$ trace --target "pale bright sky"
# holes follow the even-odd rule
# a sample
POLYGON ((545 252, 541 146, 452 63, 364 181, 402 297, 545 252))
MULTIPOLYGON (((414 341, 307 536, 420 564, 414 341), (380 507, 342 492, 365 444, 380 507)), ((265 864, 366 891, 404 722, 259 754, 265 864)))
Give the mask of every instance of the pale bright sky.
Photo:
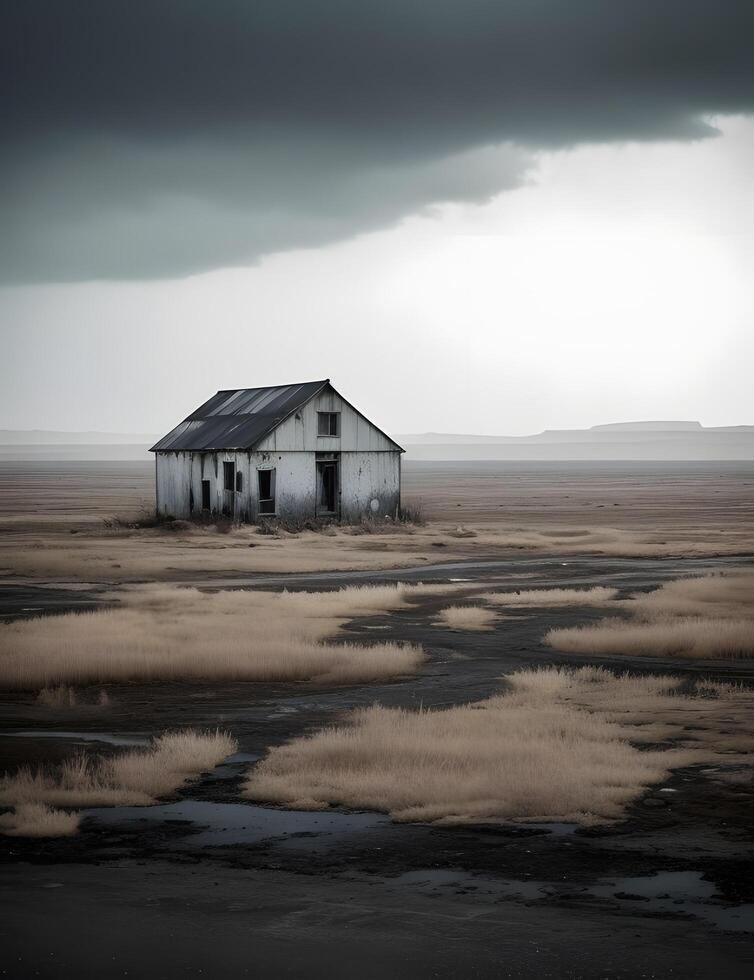
MULTIPOLYGON (((440 206, 388 228, 325 247, 279 253, 255 265, 171 280, 10 286, 0 290, 0 427, 147 433, 167 430, 216 390, 330 377, 336 387, 383 428, 400 433, 426 431, 513 434, 638 419, 698 419, 705 425, 754 424, 754 296, 754 183, 751 178, 754 118, 726 117, 713 120, 723 135, 694 142, 614 144, 538 154, 524 187, 503 192, 485 203, 440 206)), ((505 167, 512 151, 506 146, 467 154, 466 166, 505 167)))

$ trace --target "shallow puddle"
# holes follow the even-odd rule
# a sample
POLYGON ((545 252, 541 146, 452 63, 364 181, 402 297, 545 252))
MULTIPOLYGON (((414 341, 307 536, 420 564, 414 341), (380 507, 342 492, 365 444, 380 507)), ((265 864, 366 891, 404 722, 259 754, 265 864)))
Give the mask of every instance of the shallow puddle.
POLYGON ((442 888, 453 888, 464 892, 475 891, 482 895, 492 895, 511 898, 539 899, 544 897, 543 889, 548 883, 539 881, 524 881, 490 878, 455 869, 420 869, 401 874, 394 878, 390 879, 391 883, 429 889, 442 888))
POLYGON ((754 905, 725 906, 714 902, 717 891, 714 883, 705 880, 699 872, 685 871, 681 872, 661 872, 651 876, 618 878, 590 887, 588 892, 595 896, 615 899, 623 903, 652 911, 692 915, 726 930, 754 932, 754 905))
POLYGON ((391 821, 383 815, 367 813, 292 811, 252 805, 186 800, 174 803, 147 807, 94 808, 83 811, 84 816, 103 824, 138 829, 137 825, 182 821, 196 826, 196 830, 191 832, 189 840, 181 839, 181 846, 216 846, 254 843, 279 838, 278 846, 304 850, 319 849, 340 843, 348 835, 388 825, 391 821))
POLYGON ((241 767, 257 761, 262 758, 262 753, 255 753, 237 752, 228 757, 224 762, 218 765, 210 772, 203 774, 202 780, 216 781, 240 777, 243 771, 241 767))
POLYGON ((561 822, 554 821, 552 822, 533 822, 523 821, 515 826, 544 830, 555 836, 569 836, 575 834, 580 825, 575 823, 561 822))
POLYGON ((25 737, 37 739, 56 739, 68 741, 87 742, 96 742, 118 746, 144 746, 151 743, 151 739, 145 736, 127 735, 117 735, 110 733, 94 732, 49 731, 41 730, 22 730, 3 733, 3 737, 25 737))

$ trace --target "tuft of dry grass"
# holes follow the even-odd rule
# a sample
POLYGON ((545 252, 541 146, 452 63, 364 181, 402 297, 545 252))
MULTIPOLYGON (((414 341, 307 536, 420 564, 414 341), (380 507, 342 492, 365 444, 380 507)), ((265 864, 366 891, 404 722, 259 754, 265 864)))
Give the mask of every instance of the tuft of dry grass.
POLYGON ((550 630, 544 641, 561 652, 603 655, 626 655, 707 658, 750 657, 754 655, 754 571, 747 569, 669 582, 649 594, 638 594, 624 604, 631 619, 607 619, 597 624, 550 630))
POLYGON ((38 694, 36 699, 37 703, 46 707, 59 709, 66 708, 72 708, 78 706, 78 699, 74 688, 67 685, 58 685, 60 686, 49 688, 43 688, 38 694))
POLYGON ((583 589, 567 589, 563 588, 543 589, 485 594, 481 598, 492 604, 516 607, 541 607, 586 606, 599 606, 607 604, 615 600, 618 592, 617 588, 597 587, 583 589))
POLYGON ((486 631, 492 629, 498 617, 492 611, 476 606, 462 606, 454 605, 442 609, 439 614, 440 620, 438 624, 454 630, 486 631))
POLYGON ((318 683, 354 683, 380 681, 416 671, 425 656, 420 647, 411 644, 383 643, 370 646, 324 642, 350 619, 402 607, 410 597, 433 591, 453 591, 451 586, 396 586, 348 587, 330 592, 267 592, 227 591, 207 594, 196 589, 155 586, 139 586, 113 595, 120 605, 116 608, 27 620, 0 627, 0 688, 29 689, 59 685, 138 681, 314 681, 318 683))
POLYGON ((15 814, 9 825, 12 829, 27 825, 24 813, 34 815, 27 807, 148 805, 160 798, 174 793, 187 780, 211 769, 237 750, 237 742, 227 733, 187 730, 166 733, 156 739, 149 748, 132 750, 110 757, 79 754, 64 761, 55 772, 24 767, 14 774, 5 776, 0 782, 0 804, 14 806, 15 814))
POLYGON ((649 593, 637 594, 631 597, 630 610, 633 615, 652 621, 662 617, 699 617, 719 619, 747 619, 754 622, 754 569, 735 569, 719 573, 680 579, 665 583, 659 588, 649 593))
POLYGON ((110 706, 110 698, 105 690, 100 690, 95 701, 88 700, 81 704, 75 689, 67 685, 60 685, 56 687, 44 688, 38 693, 36 700, 38 704, 48 708, 59 710, 82 707, 89 708, 105 708, 110 706))
POLYGON ((80 820, 79 815, 36 803, 18 805, 12 813, 0 815, 0 833, 9 836, 34 837, 58 837, 74 835, 78 831, 80 820))
POLYGON ((515 820, 563 820, 589 824, 618 819, 627 805, 649 787, 664 780, 670 769, 713 757, 716 751, 754 749, 750 716, 754 698, 733 702, 679 695, 677 678, 617 676, 605 670, 588 668, 572 671, 554 668, 520 671, 507 677, 508 691, 484 701, 448 709, 413 711, 376 706, 354 712, 346 722, 270 750, 266 758, 250 770, 243 792, 249 798, 302 809, 322 809, 332 804, 386 811, 396 820, 458 823, 515 820), (705 744, 706 731, 686 732, 687 725, 724 713, 732 733, 729 744, 718 736, 705 744), (673 738, 678 740, 673 750, 637 749, 637 744, 673 738))
POLYGON ((684 617, 655 622, 633 622, 621 619, 608 619, 599 624, 551 630, 545 635, 545 642, 560 652, 602 655, 631 655, 664 657, 715 658, 749 657, 754 655, 754 630, 751 621, 684 617))

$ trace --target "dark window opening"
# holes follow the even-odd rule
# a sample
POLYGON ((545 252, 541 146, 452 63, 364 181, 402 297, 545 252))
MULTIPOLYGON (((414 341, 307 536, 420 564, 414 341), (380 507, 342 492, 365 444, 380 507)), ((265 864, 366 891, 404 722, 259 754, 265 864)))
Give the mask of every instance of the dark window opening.
POLYGON ((210 485, 210 480, 201 480, 202 510, 207 511, 211 510, 210 485))
POLYGON ((275 469, 258 469, 259 511, 260 514, 275 514, 275 469))
POLYGON ((223 462, 224 486, 225 491, 235 491, 236 471, 235 462, 229 462, 223 462))
POLYGON ((339 437, 339 428, 340 412, 318 412, 318 435, 322 436, 339 437))
POLYGON ((242 492, 242 474, 240 471, 236 473, 235 488, 236 492, 242 492))

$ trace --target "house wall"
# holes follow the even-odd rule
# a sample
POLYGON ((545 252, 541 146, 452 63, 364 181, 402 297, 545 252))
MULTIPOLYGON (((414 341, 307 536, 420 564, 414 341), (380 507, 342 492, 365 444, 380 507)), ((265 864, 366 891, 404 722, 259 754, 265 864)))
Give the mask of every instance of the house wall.
MULTIPOLYGON (((188 518, 200 515, 202 504, 202 480, 209 480, 211 510, 219 514, 227 509, 235 520, 254 521, 258 518, 258 468, 275 468, 276 515, 284 519, 302 519, 316 516, 317 486, 315 451, 259 451, 250 453, 242 452, 193 453, 189 452, 156 452, 157 512, 179 518, 188 518), (241 478, 241 491, 229 493, 224 490, 223 461, 234 461, 241 478)), ((349 521, 358 520, 363 516, 396 515, 400 500, 400 453, 396 451, 377 451, 355 452, 336 449, 340 454, 341 518, 349 521)), ((318 452, 332 451, 332 447, 315 442, 318 452)), ((333 443, 340 440, 327 438, 322 443, 333 443)), ((316 439, 316 413, 312 422, 316 439)), ((340 410, 334 407, 319 410, 340 410)))
POLYGON ((335 390, 328 386, 323 392, 313 398, 297 412, 278 426, 272 433, 258 444, 257 449, 261 451, 280 452, 296 451, 341 452, 396 452, 396 445, 367 419, 350 406, 335 390), (318 436, 318 415, 319 411, 340 412, 340 433, 338 437, 318 436))

